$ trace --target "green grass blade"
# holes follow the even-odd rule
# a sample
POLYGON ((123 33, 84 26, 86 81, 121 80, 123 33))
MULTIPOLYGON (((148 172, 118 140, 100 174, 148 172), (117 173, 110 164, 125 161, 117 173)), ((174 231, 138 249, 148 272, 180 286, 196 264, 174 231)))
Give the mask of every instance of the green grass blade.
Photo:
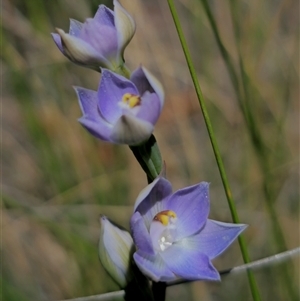
MULTIPOLYGON (((233 221, 236 223, 239 223, 239 219, 238 215, 233 199, 231 191, 221 156, 210 120, 209 115, 207 111, 202 93, 192 61, 190 53, 184 36, 176 9, 173 0, 168 0, 169 7, 171 12, 178 35, 181 43, 186 60, 192 79, 195 89, 205 122, 208 132, 214 153, 224 188, 233 221)), ((260 296, 254 276, 252 272, 248 270, 248 277, 251 290, 253 298, 256 301, 261 300, 260 296)), ((239 239, 239 243, 244 262, 249 264, 250 260, 244 237, 240 235, 239 239)))

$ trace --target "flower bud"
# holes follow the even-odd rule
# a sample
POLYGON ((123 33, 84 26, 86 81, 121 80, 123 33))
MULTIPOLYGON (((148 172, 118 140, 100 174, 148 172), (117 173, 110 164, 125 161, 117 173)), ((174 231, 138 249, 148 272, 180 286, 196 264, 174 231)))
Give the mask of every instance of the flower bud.
POLYGON ((87 19, 84 23, 71 19, 70 24, 69 33, 66 33, 64 30, 57 28, 55 33, 51 33, 54 41, 61 52, 74 63, 100 71, 99 67, 103 67, 116 71, 120 69, 125 71, 124 62, 124 52, 126 47, 132 38, 135 32, 135 22, 126 10, 120 4, 117 0, 114 0, 114 12, 104 5, 100 5, 94 17, 87 19))
POLYGON ((130 282, 133 276, 133 273, 131 269, 131 262, 132 254, 134 249, 133 240, 131 236, 128 231, 123 230, 108 220, 107 216, 101 216, 100 218, 101 228, 99 244, 99 257, 102 264, 105 269, 119 286, 123 288, 130 282))

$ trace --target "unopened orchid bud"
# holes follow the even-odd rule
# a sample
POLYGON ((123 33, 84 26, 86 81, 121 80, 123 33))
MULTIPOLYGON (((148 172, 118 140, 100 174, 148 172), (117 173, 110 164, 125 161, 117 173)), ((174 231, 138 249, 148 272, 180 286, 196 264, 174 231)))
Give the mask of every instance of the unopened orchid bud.
POLYGON ((135 32, 135 24, 133 19, 117 0, 114 0, 114 11, 101 4, 93 19, 92 18, 87 19, 84 23, 71 19, 70 24, 69 33, 65 33, 62 29, 56 29, 56 33, 52 33, 53 38, 60 51, 74 63, 100 71, 100 67, 104 67, 115 71, 119 69, 123 69, 124 59, 124 50, 132 38, 135 32))
POLYGON ((105 216, 100 217, 101 228, 99 244, 99 257, 102 264, 105 269, 119 286, 123 289, 130 282, 133 276, 133 273, 131 269, 131 261, 134 247, 133 240, 130 234, 126 231, 120 228, 114 224, 105 216))

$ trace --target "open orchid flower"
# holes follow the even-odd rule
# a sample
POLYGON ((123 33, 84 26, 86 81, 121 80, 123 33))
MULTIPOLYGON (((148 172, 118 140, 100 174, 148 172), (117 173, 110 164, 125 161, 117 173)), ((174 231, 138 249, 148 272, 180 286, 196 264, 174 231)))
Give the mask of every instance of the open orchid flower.
POLYGON ((205 182, 179 190, 172 194, 171 184, 164 177, 158 177, 141 192, 136 201, 133 215, 131 219, 131 229, 137 250, 133 256, 136 263, 140 270, 153 281, 169 282, 177 279, 194 280, 220 280, 220 275, 210 261, 223 252, 246 227, 246 225, 220 222, 208 219, 209 209, 209 184, 205 182))
POLYGON ((117 70, 125 62, 123 57, 125 48, 132 38, 135 32, 135 24, 132 18, 124 8, 120 4, 117 0, 114 0, 114 11, 101 4, 93 19, 92 18, 87 19, 84 23, 71 19, 69 33, 65 33, 62 29, 56 29, 57 33, 52 33, 53 38, 60 51, 73 62, 84 66, 99 70, 99 66, 113 70, 117 70))
POLYGON ((129 80, 124 77, 105 69, 102 70, 102 76, 98 91, 94 91, 79 87, 75 87, 83 115, 84 116, 78 120, 86 129, 96 137, 102 140, 120 144, 136 145, 148 139, 154 130, 154 126, 158 119, 162 109, 164 101, 164 93, 161 85, 149 71, 145 67, 141 67, 133 72, 129 80))

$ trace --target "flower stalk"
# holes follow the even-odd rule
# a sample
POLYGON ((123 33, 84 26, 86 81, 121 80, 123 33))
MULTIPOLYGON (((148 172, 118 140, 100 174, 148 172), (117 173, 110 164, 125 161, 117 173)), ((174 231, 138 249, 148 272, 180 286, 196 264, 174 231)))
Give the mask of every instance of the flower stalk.
POLYGON ((146 142, 136 146, 130 146, 130 148, 133 153, 135 157, 146 174, 147 176, 148 183, 150 183, 161 173, 163 166, 163 164, 161 154, 158 145, 154 136, 155 135, 151 135, 151 136, 146 142))

